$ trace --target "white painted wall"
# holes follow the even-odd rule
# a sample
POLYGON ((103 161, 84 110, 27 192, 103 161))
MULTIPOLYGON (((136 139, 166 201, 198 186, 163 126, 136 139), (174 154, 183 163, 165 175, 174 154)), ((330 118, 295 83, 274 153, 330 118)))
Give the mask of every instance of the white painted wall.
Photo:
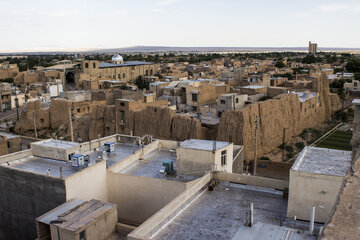
POLYGON ((147 177, 127 175, 114 173, 109 171, 108 176, 109 202, 117 204, 118 212, 118 218, 123 221, 131 223, 135 223, 139 224, 143 222, 154 214, 180 194, 186 189, 186 183, 179 182, 147 177))
POLYGON ((106 161, 102 161, 84 169, 66 178, 65 177, 66 197, 67 201, 71 199, 76 198, 88 201, 92 199, 100 200, 106 202, 108 201, 108 191, 106 161))
POLYGON ((336 201, 339 192, 342 185, 343 177, 309 173, 290 170, 289 194, 288 203, 288 208, 287 217, 292 218, 297 215, 297 219, 309 221, 312 205, 315 205, 315 222, 325 222, 327 219, 336 201))
POLYGON ((233 144, 230 145, 221 149, 216 150, 215 152, 211 151, 195 149, 184 148, 180 147, 177 148, 177 173, 181 174, 202 175, 207 172, 218 171, 222 171, 232 173, 233 153, 233 144), (221 152, 225 150, 227 151, 227 161, 226 165, 222 166, 221 163, 221 152))

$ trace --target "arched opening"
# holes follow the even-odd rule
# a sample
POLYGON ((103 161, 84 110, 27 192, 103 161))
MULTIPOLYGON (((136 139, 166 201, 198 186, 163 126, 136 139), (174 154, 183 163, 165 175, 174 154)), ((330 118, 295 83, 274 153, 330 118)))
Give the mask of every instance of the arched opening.
POLYGON ((85 63, 85 68, 89 68, 89 64, 87 63, 85 63))
POLYGON ((123 72, 123 78, 127 77, 126 76, 125 72, 124 74, 123 72))
POLYGON ((145 72, 146 77, 147 75, 148 77, 148 73, 149 73, 147 69, 145 72))
POLYGON ((93 68, 96 68, 96 63, 93 63, 93 68))
POLYGON ((121 79, 121 74, 118 74, 118 79, 121 79))
POLYGON ((66 83, 74 83, 75 82, 74 73, 72 72, 68 72, 66 75, 66 83))
POLYGON ((153 74, 153 70, 151 68, 150 72, 150 76, 154 75, 153 74))

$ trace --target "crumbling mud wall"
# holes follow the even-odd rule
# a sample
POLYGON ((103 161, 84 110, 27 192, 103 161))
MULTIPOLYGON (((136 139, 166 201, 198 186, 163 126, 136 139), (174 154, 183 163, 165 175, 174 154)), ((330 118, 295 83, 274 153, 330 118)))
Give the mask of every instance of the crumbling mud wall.
POLYGON ((89 136, 89 140, 96 139, 100 134, 100 137, 111 135, 116 133, 115 124, 115 107, 114 105, 108 106, 100 105, 96 105, 93 109, 91 113, 91 121, 89 130, 88 134, 89 136))
POLYGON ((206 139, 211 136, 208 132, 207 128, 201 126, 200 120, 184 115, 180 115, 175 113, 167 107, 159 107, 149 106, 145 109, 140 111, 136 111, 130 112, 129 123, 129 129, 132 129, 134 135, 141 136, 146 134, 150 134, 157 138, 169 139, 181 141, 191 138, 206 139))
POLYGON ((285 141, 289 141, 292 137, 300 134, 304 129, 314 127, 323 122, 330 119, 332 114, 340 108, 340 102, 337 96, 330 94, 326 75, 322 75, 320 79, 313 84, 313 91, 319 91, 317 96, 309 99, 307 101, 301 102, 296 94, 287 94, 283 95, 278 99, 273 99, 253 104, 238 111, 228 111, 223 113, 218 127, 217 136, 217 140, 227 141, 231 141, 235 144, 244 145, 244 159, 252 160, 254 155, 256 118, 258 118, 257 145, 257 157, 270 152, 285 141))
POLYGON ((50 128, 51 124, 50 121, 49 108, 43 108, 42 106, 42 102, 40 101, 34 101, 32 102, 28 102, 27 105, 27 110, 20 113, 19 120, 16 124, 15 129, 16 132, 21 132, 30 130, 34 129, 34 120, 33 116, 35 116, 36 124, 37 128, 40 129, 46 128, 50 128))

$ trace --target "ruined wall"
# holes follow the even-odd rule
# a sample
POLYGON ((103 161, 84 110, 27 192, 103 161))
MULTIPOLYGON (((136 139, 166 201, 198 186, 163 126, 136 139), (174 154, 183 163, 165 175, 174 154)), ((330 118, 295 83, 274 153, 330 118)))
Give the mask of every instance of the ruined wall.
MULTIPOLYGON (((170 109, 166 107, 161 107, 149 106, 145 109, 140 111, 130 112, 129 121, 127 125, 126 131, 133 131, 133 134, 137 136, 141 136, 146 134, 150 134, 157 138, 167 139, 171 139, 181 141, 191 138, 206 139, 211 137, 207 128, 201 126, 200 120, 184 115, 180 115, 175 113, 170 109)), ((127 134, 130 132, 123 132, 127 134)))
POLYGON ((42 106, 42 102, 39 100, 36 101, 28 102, 26 106, 27 106, 27 110, 21 112, 19 117, 19 121, 17 121, 15 128, 16 132, 21 132, 29 130, 34 129, 34 120, 33 116, 35 116, 36 123, 37 129, 48 128, 51 126, 49 112, 49 108, 43 108, 42 106))
POLYGON ((91 113, 91 119, 89 131, 89 140, 98 138, 98 134, 102 137, 110 135, 115 134, 115 105, 109 106, 96 105, 93 109, 91 113))
POLYGON ((5 155, 9 153, 8 151, 8 147, 6 137, 0 136, 0 156, 5 155))
POLYGON ((35 174, 6 167, 0 167, 0 235, 0 239, 35 239, 37 235, 36 230, 35 218, 36 218, 58 206, 66 201, 65 187, 63 179, 57 179, 53 177, 35 174))
POLYGON ((223 113, 218 127, 217 138, 219 140, 234 142, 234 144, 243 145, 245 150, 244 155, 244 159, 252 159, 254 152, 255 126, 255 120, 258 116, 257 151, 258 156, 270 152, 276 147, 282 144, 284 139, 288 141, 294 136, 299 135, 304 129, 314 127, 323 122, 330 119, 331 115, 340 108, 340 102, 337 96, 330 95, 327 81, 327 77, 323 75, 314 85, 315 90, 320 90, 318 96, 310 99, 305 102, 300 102, 298 96, 293 94, 283 96, 279 99, 273 99, 253 104, 239 111, 228 111, 223 113))
POLYGON ((17 75, 18 71, 18 70, 17 66, 16 68, 10 68, 0 69, 0 79, 13 78, 17 75))
POLYGON ((55 129, 61 126, 64 122, 68 122, 69 120, 70 114, 69 109, 71 108, 72 102, 73 101, 61 99, 52 99, 50 105, 50 109, 49 111, 51 123, 51 128, 55 129))

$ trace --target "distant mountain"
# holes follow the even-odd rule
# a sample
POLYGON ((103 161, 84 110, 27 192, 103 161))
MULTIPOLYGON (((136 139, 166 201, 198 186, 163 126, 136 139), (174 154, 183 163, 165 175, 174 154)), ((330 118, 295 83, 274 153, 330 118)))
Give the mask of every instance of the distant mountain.
MULTIPOLYGON (((167 52, 270 52, 275 51, 279 52, 288 51, 294 52, 301 51, 306 51, 309 49, 306 47, 181 47, 159 46, 136 46, 132 47, 121 48, 107 49, 98 49, 86 52, 91 53, 153 53, 160 52, 158 53, 167 52)), ((319 48, 319 51, 360 51, 360 48, 356 49, 357 48, 319 48)))
MULTIPOLYGON (((302 52, 307 51, 307 47, 182 47, 160 46, 135 46, 131 47, 122 48, 102 49, 96 49, 84 51, 42 51, 34 52, 36 51, 9 53, 0 53, 0 55, 24 55, 55 54, 73 54, 77 53, 90 54, 95 54, 104 53, 108 54, 121 53, 153 53, 176 52, 192 52, 196 53, 205 52, 302 52)), ((360 48, 328 48, 319 48, 319 51, 360 51, 360 48)))

